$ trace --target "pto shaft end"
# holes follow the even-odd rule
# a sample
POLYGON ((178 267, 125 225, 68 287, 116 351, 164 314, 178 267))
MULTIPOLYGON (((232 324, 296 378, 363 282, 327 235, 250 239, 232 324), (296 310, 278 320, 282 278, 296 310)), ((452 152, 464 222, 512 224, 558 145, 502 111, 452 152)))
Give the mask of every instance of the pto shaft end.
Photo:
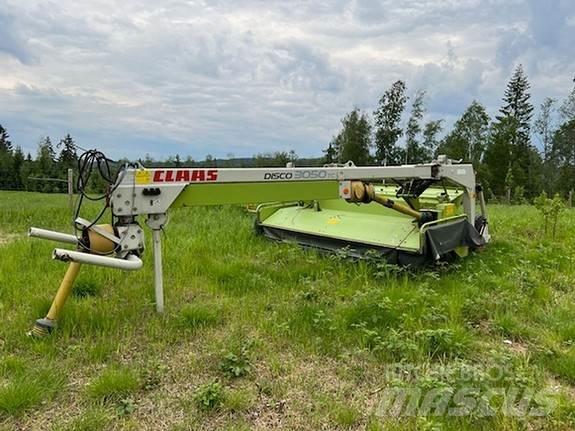
POLYGON ((45 337, 51 334, 56 327, 56 321, 50 319, 44 318, 40 318, 42 319, 37 319, 32 328, 26 335, 36 338, 40 338, 45 337))

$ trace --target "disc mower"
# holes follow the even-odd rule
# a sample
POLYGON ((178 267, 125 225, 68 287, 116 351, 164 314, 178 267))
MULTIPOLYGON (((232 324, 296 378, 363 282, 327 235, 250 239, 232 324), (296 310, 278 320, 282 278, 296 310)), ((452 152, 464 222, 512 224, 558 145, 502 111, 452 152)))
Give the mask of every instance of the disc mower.
POLYGON ((156 311, 161 313, 164 309, 161 245, 161 232, 168 222, 168 210, 181 207, 258 203, 255 222, 256 231, 274 240, 293 241, 304 246, 329 251, 344 250, 348 255, 359 258, 377 256, 398 264, 419 265, 453 254, 464 256, 472 249, 484 246, 490 239, 483 193, 476 183, 472 165, 453 163, 442 155, 432 163, 400 166, 355 166, 351 163, 318 167, 255 168, 148 168, 133 164, 125 164, 115 176, 110 175, 109 160, 100 152, 93 150, 80 156, 78 188, 80 193, 75 221, 76 235, 35 228, 30 229, 28 236, 70 244, 72 248, 55 248, 52 255, 54 259, 70 263, 47 315, 36 322, 30 334, 41 336, 48 334, 53 330, 82 264, 129 270, 141 269, 145 243, 142 217, 152 232, 156 311), (96 168, 109 184, 106 193, 100 197, 105 204, 95 221, 84 220, 79 214, 90 172, 96 168), (111 224, 97 224, 107 208, 112 212, 111 224), (476 199, 481 212, 476 215, 476 199))

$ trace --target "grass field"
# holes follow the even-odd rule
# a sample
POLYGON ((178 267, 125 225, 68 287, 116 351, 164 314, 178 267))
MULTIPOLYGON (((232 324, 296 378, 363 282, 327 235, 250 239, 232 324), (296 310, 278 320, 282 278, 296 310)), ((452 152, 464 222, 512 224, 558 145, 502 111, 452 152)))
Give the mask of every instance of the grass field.
POLYGON ((238 207, 173 210, 164 243, 166 313, 162 317, 154 312, 150 243, 143 271, 131 273, 85 266, 56 333, 47 339, 36 340, 25 337, 33 321, 46 313, 66 266, 49 258, 55 244, 25 237, 29 225, 69 231, 69 217, 65 196, 0 191, 0 430, 212 429, 359 429, 376 430, 575 429, 575 210, 563 214, 556 240, 543 236, 539 214, 533 207, 490 206, 492 245, 464 260, 414 273, 379 263, 356 262, 306 251, 292 245, 272 243, 253 234, 251 216, 238 207), (407 388, 451 399, 449 406, 459 405, 453 395, 471 387, 475 407, 458 415, 418 410, 419 415, 396 417, 382 407, 389 388, 407 388), (528 402, 531 415, 505 411, 501 391, 537 394, 528 402), (487 413, 478 408, 483 401, 492 407, 487 413))

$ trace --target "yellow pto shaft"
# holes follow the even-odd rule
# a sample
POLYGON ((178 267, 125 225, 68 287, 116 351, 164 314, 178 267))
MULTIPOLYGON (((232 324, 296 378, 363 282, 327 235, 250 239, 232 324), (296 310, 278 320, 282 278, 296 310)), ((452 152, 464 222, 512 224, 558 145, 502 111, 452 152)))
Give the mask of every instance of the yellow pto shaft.
POLYGON ((61 282, 55 297, 49 310, 45 318, 37 320, 29 334, 30 335, 41 337, 48 335, 56 327, 56 323, 61 312, 73 288, 74 282, 80 270, 81 264, 76 262, 70 262, 69 266, 61 282))
POLYGON ((384 206, 414 218, 415 220, 420 221, 424 217, 422 213, 413 209, 406 205, 399 203, 380 194, 376 194, 375 189, 372 184, 367 184, 361 181, 353 181, 351 184, 351 201, 354 202, 368 203, 374 201, 384 206))

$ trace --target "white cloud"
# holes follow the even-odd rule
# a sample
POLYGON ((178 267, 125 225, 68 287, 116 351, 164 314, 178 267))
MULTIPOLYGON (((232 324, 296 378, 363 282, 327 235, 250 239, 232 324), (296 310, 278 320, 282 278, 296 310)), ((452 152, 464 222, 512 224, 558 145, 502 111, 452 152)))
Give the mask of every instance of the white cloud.
POLYGON ((117 156, 135 157, 145 151, 157 157, 177 153, 201 157, 208 153, 221 156, 231 152, 243 156, 262 151, 295 149, 301 155, 317 155, 339 126, 339 118, 356 105, 371 112, 383 90, 397 79, 405 79, 411 92, 420 87, 428 91, 428 116, 452 121, 472 99, 479 99, 495 113, 512 67, 519 62, 524 62, 537 100, 546 95, 560 97, 570 89, 575 60, 569 53, 574 41, 574 8, 570 0, 554 0, 542 8, 539 0, 391 1, 353 0, 284 2, 255 0, 185 1, 126 1, 98 0, 45 2, 8 0, 0 14, 0 122, 11 131, 14 141, 32 150, 41 133, 59 137, 71 131, 83 146, 98 146, 117 156))

